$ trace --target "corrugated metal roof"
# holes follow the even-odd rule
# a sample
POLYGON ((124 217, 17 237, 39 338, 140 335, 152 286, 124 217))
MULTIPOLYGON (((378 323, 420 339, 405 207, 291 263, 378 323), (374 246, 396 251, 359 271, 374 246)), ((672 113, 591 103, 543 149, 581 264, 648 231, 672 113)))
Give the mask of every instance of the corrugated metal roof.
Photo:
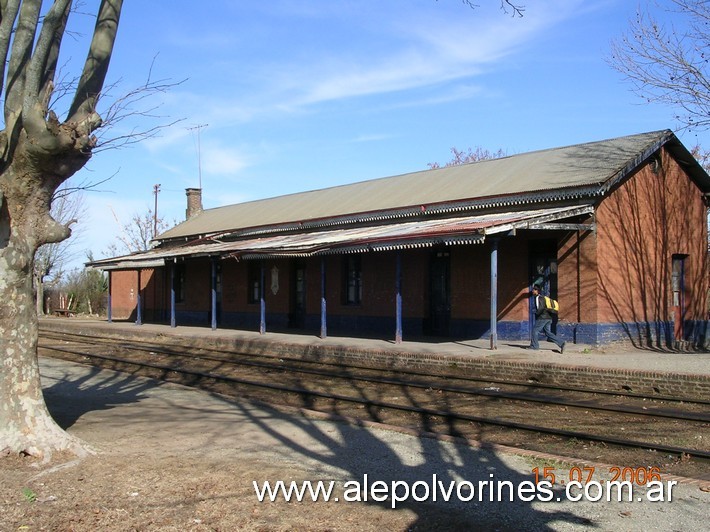
POLYGON ((354 227, 304 233, 240 239, 235 241, 208 241, 169 248, 159 248, 141 253, 95 261, 89 265, 104 269, 129 269, 162 265, 167 259, 214 255, 244 258, 306 256, 428 247, 441 244, 449 245, 482 243, 487 236, 546 222, 592 213, 594 208, 590 205, 583 205, 518 211, 441 219, 431 219, 380 225, 373 227, 354 227))
POLYGON ((455 202, 479 201, 481 207, 530 203, 532 194, 537 201, 587 197, 602 193, 614 182, 671 139, 680 144, 669 129, 596 142, 532 152, 503 158, 406 174, 205 210, 196 216, 160 235, 160 240, 254 229, 267 226, 273 230, 276 226, 291 224, 294 228, 305 222, 318 226, 312 221, 327 219, 322 225, 336 224, 339 217, 356 216, 355 221, 394 218, 406 215, 406 208, 416 215, 423 210, 456 211, 455 202))

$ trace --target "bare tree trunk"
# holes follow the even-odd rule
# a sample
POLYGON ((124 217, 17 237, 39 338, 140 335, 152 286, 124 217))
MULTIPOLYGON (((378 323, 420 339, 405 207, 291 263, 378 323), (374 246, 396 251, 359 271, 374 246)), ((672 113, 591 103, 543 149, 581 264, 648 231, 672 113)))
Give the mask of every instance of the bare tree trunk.
POLYGON ((50 459, 53 450, 69 450, 80 455, 86 453, 81 442, 58 426, 47 410, 41 388, 37 353, 38 319, 33 298, 32 275, 33 249, 25 240, 15 234, 0 247, 0 299, 3 303, 0 309, 0 351, 3 361, 0 373, 0 452, 22 453, 50 459))
POLYGON ((103 123, 96 109, 112 53, 123 0, 101 0, 92 41, 67 119, 63 124, 49 107, 61 42, 72 5, 71 0, 55 0, 41 17, 42 0, 0 1, 0 57, 4 59, 8 73, 5 85, 5 128, 0 134, 0 302, 0 453, 23 453, 49 459, 54 451, 69 450, 77 454, 86 453, 83 443, 60 428, 48 413, 42 393, 37 352, 38 322, 33 285, 34 256, 41 245, 63 241, 71 234, 69 227, 56 221, 51 214, 51 202, 57 188, 86 164, 98 140, 92 135, 103 123), (6 59, 12 34, 11 58, 6 59), (41 18, 41 30, 36 33, 41 18))
POLYGON ((52 136, 55 141, 42 144, 21 133, 15 148, 12 162, 0 174, 1 205, 0 210, 0 327, 0 355, 2 362, 0 369, 0 452, 20 453, 50 459, 54 451, 68 450, 78 455, 87 454, 82 442, 59 427, 49 414, 42 393, 37 354, 38 320, 33 283, 35 253, 41 244, 64 240, 72 233, 68 227, 55 221, 50 214, 51 199, 55 190, 67 176, 74 173, 86 163, 88 155, 74 148, 73 130, 69 127, 58 126, 52 136))

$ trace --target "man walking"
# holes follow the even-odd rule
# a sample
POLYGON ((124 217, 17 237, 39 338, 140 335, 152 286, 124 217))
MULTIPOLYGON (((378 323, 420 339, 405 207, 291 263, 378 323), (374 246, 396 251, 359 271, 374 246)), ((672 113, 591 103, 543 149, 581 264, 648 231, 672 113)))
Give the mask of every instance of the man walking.
POLYGON ((539 342, 538 337, 540 332, 544 333, 548 340, 556 344, 559 348, 561 354, 564 353, 566 342, 551 332, 552 316, 544 303, 543 297, 540 293, 540 285, 534 284, 532 289, 532 293, 534 300, 535 315, 536 317, 532 332, 531 344, 527 349, 535 350, 539 350, 539 342))

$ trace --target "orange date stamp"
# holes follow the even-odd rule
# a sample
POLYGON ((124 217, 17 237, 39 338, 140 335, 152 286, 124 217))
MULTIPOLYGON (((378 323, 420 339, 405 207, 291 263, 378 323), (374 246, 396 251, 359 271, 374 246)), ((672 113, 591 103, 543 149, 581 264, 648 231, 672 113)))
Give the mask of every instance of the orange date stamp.
MULTIPOLYGON (((592 466, 575 466, 566 471, 559 471, 553 467, 533 468, 532 471, 535 480, 535 484, 545 481, 551 484, 559 483, 563 485, 569 482, 576 482, 582 484, 586 484, 595 481, 596 467, 592 466)), ((607 473, 611 477, 610 482, 629 482, 640 486, 644 486, 651 482, 662 481, 659 467, 629 467, 609 466, 607 473)))

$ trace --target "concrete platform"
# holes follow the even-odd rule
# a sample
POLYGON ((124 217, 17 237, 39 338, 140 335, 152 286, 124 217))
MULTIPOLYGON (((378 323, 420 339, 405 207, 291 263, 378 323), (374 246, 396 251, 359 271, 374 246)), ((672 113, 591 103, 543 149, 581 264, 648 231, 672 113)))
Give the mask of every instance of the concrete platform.
POLYGON ((170 326, 155 324, 136 325, 132 322, 111 322, 97 319, 48 317, 40 320, 40 330, 78 332, 95 335, 205 347, 269 356, 291 356, 322 360, 346 360, 369 365, 417 368, 436 373, 453 369, 495 379, 514 380, 674 396, 710 400, 710 353, 638 349, 628 345, 598 347, 568 343, 562 355, 554 344, 542 341, 540 351, 526 350, 526 343, 499 341, 497 350, 491 350, 489 340, 438 341, 430 339, 396 343, 392 340, 332 336, 322 339, 315 335, 271 332, 262 335, 257 332, 228 329, 211 330, 207 327, 170 326))

